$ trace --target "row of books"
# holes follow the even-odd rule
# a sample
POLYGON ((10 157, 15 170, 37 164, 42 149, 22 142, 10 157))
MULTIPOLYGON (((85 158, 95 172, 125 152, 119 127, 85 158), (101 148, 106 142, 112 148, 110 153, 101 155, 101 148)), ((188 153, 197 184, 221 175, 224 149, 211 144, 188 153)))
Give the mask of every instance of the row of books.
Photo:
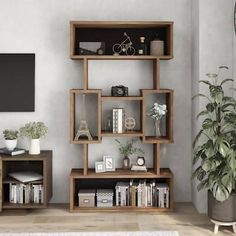
POLYGON ((115 189, 116 201, 116 206, 122 206, 145 207, 150 207, 169 208, 169 187, 167 183, 158 183, 154 180, 152 180, 148 182, 145 180, 140 180, 139 182, 135 182, 131 179, 130 182, 117 182, 115 189))
POLYGON ((36 184, 28 183, 30 184, 14 183, 10 183, 9 186, 9 201, 10 203, 19 204, 27 204, 32 203, 39 204, 43 204, 44 195, 43 186, 42 184, 36 184))
POLYGON ((112 110, 113 118, 113 133, 123 133, 124 129, 124 124, 125 114, 125 110, 122 108, 115 108, 112 110))

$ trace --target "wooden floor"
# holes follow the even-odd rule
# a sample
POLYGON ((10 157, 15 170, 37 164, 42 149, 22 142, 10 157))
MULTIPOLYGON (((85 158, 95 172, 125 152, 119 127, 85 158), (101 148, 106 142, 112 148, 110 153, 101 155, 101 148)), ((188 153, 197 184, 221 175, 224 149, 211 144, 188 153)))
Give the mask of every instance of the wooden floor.
MULTIPOLYGON (((213 226, 210 222, 206 215, 198 214, 190 203, 180 203, 175 205, 175 211, 170 213, 91 213, 69 213, 66 205, 51 205, 48 209, 40 210, 42 209, 34 210, 6 210, 0 214, 0 233, 3 232, 63 232, 68 231, 72 232, 79 231, 142 231, 169 230, 178 231, 181 236, 203 236, 212 235, 213 226)), ((217 236, 228 235, 233 235, 231 228, 221 228, 217 236)))

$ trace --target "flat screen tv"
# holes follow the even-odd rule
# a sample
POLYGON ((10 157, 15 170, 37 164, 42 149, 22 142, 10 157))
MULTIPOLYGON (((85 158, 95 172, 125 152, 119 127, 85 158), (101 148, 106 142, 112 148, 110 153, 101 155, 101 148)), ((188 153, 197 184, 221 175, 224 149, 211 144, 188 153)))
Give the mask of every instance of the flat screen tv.
POLYGON ((35 111, 35 54, 0 54, 0 112, 31 112, 35 111))

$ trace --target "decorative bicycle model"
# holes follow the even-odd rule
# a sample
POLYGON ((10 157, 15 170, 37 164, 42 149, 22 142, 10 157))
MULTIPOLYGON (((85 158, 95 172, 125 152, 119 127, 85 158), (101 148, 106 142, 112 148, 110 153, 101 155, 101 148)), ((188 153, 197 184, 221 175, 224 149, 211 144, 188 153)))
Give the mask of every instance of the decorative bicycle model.
POLYGON ((132 45, 132 43, 129 36, 128 36, 126 32, 124 32, 124 37, 126 37, 126 38, 123 42, 114 44, 112 48, 115 55, 118 54, 122 53, 122 52, 127 54, 125 55, 134 55, 135 53, 135 49, 132 45))

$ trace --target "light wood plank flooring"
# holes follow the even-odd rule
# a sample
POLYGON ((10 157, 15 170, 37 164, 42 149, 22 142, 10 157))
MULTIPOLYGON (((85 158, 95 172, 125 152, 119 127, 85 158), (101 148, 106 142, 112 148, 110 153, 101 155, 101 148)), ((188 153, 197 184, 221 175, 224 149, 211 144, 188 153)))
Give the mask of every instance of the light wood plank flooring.
MULTIPOLYGON (((58 205, 54 204, 50 205, 49 209, 27 210, 6 210, 0 214, 0 232, 64 232, 68 231, 72 232, 79 231, 140 231, 171 230, 178 231, 181 236, 212 236, 213 226, 206 215, 198 214, 191 203, 176 203, 174 212, 166 213, 84 213, 68 213, 68 206, 64 205, 58 205)), ((218 236, 227 235, 233 235, 231 228, 224 227, 219 230, 218 236)))

